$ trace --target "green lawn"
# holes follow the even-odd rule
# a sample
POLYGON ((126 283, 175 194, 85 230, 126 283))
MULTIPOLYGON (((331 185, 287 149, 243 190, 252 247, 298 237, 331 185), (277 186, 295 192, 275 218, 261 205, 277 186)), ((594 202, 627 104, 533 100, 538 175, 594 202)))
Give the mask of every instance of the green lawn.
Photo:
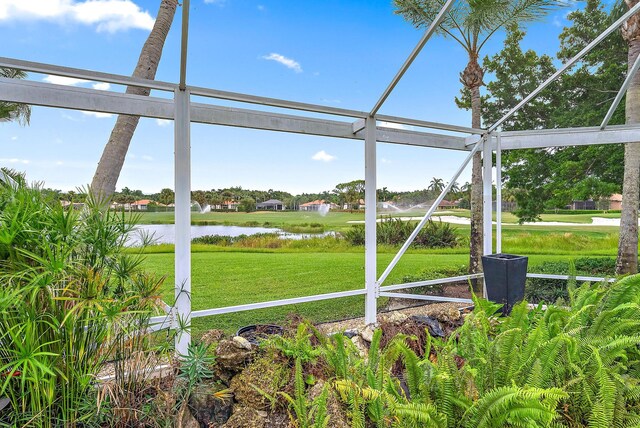
MULTIPOLYGON (((192 308, 197 310, 341 291, 362 288, 364 284, 364 255, 363 251, 340 253, 297 252, 240 252, 211 251, 192 253, 192 308)), ((256 323, 281 323, 289 313, 298 313, 317 322, 341 319, 363 315, 363 296, 295 305, 194 319, 194 331, 196 335, 212 328, 221 328, 230 332, 241 326, 256 323)), ((399 283, 405 274, 415 274, 423 270, 459 266, 468 263, 468 254, 447 254, 411 253, 405 255, 384 284, 399 283)), ((162 293, 165 301, 170 302, 173 295, 173 253, 153 253, 148 255, 145 264, 147 270, 167 276, 162 293)), ((534 266, 546 260, 565 260, 575 257, 564 255, 530 255, 530 265, 534 266)), ((392 252, 378 255, 378 270, 380 274, 393 257, 392 252)))

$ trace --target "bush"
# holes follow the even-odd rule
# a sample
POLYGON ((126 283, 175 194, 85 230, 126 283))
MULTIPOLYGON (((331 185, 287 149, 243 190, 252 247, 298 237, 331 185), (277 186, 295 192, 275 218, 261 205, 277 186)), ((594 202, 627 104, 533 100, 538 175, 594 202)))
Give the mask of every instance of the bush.
MULTIPOLYGON (((459 245, 460 240, 456 233, 454 228, 448 223, 429 220, 417 236, 412 245, 415 248, 453 248, 459 245)), ((396 218, 385 218, 377 224, 377 243, 385 245, 398 246, 403 244, 411 234, 415 228, 415 223, 411 222, 406 222, 396 218)), ((343 237, 353 246, 364 245, 365 241, 365 225, 355 225, 343 233, 343 237)))
POLYGON ((123 252, 126 236, 133 228, 123 213, 116 213, 103 209, 104 203, 89 197, 83 210, 64 210, 58 202, 48 201, 39 188, 13 182, 0 175, 0 309, 0 397, 10 398, 10 408, 0 413, 0 426, 33 426, 42 427, 91 425, 108 406, 97 407, 98 391, 95 384, 95 376, 107 359, 130 355, 121 345, 129 347, 140 338, 152 314, 159 311, 159 290, 164 279, 147 276, 141 269, 141 253, 123 252))
MULTIPOLYGON (((553 303, 559 300, 567 301, 568 297, 567 280, 562 280, 538 278, 528 278, 525 290, 525 298, 532 303, 546 302, 544 303, 553 303)), ((575 259, 573 262, 575 269, 575 275, 588 276, 611 277, 615 276, 615 259, 604 257, 595 258, 589 257, 575 259)), ((565 261, 547 261, 530 269, 531 273, 550 274, 561 274, 568 275, 572 273, 570 263, 565 261)))
MULTIPOLYGON (((468 266, 462 265, 456 268, 432 269, 426 269, 414 275, 405 275, 402 279, 402 283, 408 283, 432 280, 437 279, 460 276, 468 274, 468 266)), ((422 294, 426 294, 434 292, 443 292, 443 284, 435 284, 427 286, 417 287, 410 289, 412 293, 422 294)))

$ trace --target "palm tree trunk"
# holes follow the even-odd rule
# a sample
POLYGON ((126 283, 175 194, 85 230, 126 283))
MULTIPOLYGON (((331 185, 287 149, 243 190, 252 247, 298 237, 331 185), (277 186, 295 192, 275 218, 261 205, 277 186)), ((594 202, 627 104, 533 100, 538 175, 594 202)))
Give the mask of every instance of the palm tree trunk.
MULTIPOLYGON (((470 253, 470 260, 469 269, 470 273, 476 273, 481 271, 481 259, 483 248, 483 196, 482 173, 482 159, 480 151, 474 155, 472 162, 471 199, 470 197, 471 209, 470 253)), ((479 86, 471 88, 472 118, 472 127, 477 128, 481 128, 481 102, 479 86)))
MULTIPOLYGON (((638 273, 638 211, 640 180, 640 142, 625 144, 625 156, 620 233, 616 266, 616 274, 638 273)), ((623 24, 621 31, 623 37, 627 42, 629 47, 628 54, 628 68, 630 70, 640 52, 640 17, 636 14, 623 24)), ((628 89, 626 96, 626 124, 640 123, 640 74, 636 73, 628 89)), ((626 5, 631 9, 639 0, 625 0, 626 5)))
MULTIPOLYGON (((107 144, 103 152, 92 181, 91 188, 92 193, 101 199, 110 197, 114 192, 130 143, 139 121, 138 116, 119 115, 117 119, 107 144)), ((155 23, 142 49, 132 77, 154 80, 161 57, 164 44, 172 23, 178 3, 178 0, 161 0, 160 6, 155 23)), ((151 91, 147 88, 134 87, 130 86, 126 89, 126 94, 148 96, 151 91)))
MULTIPOLYGON (((638 273, 638 211, 640 180, 640 142, 637 143, 629 143, 625 145, 622 208, 618 254, 615 271, 619 274, 638 273)), ((626 95, 626 124, 640 123, 640 74, 636 73, 626 95)), ((634 38, 629 41, 628 62, 629 70, 640 53, 640 40, 634 38)))

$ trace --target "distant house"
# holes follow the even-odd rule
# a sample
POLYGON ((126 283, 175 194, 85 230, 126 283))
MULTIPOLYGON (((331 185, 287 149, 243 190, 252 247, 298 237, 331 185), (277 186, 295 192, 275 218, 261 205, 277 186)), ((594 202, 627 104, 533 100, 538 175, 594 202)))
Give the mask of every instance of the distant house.
POLYGON ((273 199, 269 199, 269 200, 256 204, 256 209, 259 210, 284 210, 285 206, 283 202, 279 200, 273 199))
POLYGON ((72 208, 76 210, 78 210, 84 208, 85 204, 84 203, 74 202, 73 203, 69 201, 61 200, 60 202, 63 208, 72 208))
POLYGON ((444 210, 456 208, 458 206, 457 202, 450 201, 446 200, 442 200, 438 206, 437 209, 440 210, 444 210))
POLYGON ((621 210, 622 208, 622 195, 620 194, 614 194, 609 197, 609 209, 612 210, 621 210))
POLYGON ((149 204, 154 203, 154 201, 147 199, 142 199, 144 200, 139 200, 134 202, 130 204, 130 209, 132 210, 145 211, 148 209, 149 204))
POLYGON ((238 211, 239 202, 231 201, 233 200, 229 200, 223 202, 219 209, 223 209, 235 211, 238 211))
POLYGON ((588 200, 576 201, 572 201, 568 206, 567 204, 566 209, 573 210, 596 210, 596 201, 590 199, 588 200))
POLYGON ((339 207, 335 204, 330 202, 328 203, 324 200, 317 200, 313 201, 302 204, 299 205, 299 210, 302 211, 319 211, 321 206, 326 205, 324 206, 328 205, 330 209, 335 209, 339 207))

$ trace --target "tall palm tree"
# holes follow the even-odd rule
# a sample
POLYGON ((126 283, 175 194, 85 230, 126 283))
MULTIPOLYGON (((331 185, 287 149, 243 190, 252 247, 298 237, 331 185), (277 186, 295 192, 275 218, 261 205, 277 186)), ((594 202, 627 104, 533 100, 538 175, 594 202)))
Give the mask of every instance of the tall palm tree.
POLYGON ((445 188, 445 184, 443 180, 444 179, 433 177, 429 185, 428 190, 432 191, 436 193, 440 193, 445 188))
MULTIPOLYGON (((31 111, 30 105, 18 103, 0 102, 0 121, 15 121, 22 125, 28 125, 30 121, 31 111)), ((0 67, 0 77, 5 78, 12 78, 23 79, 27 77, 27 75, 24 71, 11 68, 0 67)))
MULTIPOLYGON (((93 193, 101 197, 108 197, 113 194, 132 138, 140 118, 137 116, 119 115, 103 152, 92 181, 91 188, 93 193)), ((159 10, 153 27, 142 49, 132 77, 154 80, 165 41, 173 20, 179 0, 161 0, 159 10)), ((148 96, 151 91, 147 88, 129 86, 126 90, 126 94, 148 96)))
MULTIPOLYGON (((443 36, 452 38, 464 48, 468 55, 467 65, 460 75, 460 80, 466 90, 471 94, 472 127, 481 128, 481 105, 480 88, 483 84, 484 71, 478 61, 482 49, 488 40, 500 29, 513 22, 528 22, 541 19, 553 7, 563 5, 563 0, 476 0, 472 1, 458 0, 453 5, 440 25, 438 30, 443 36)), ((474 273, 481 270, 481 258, 483 245, 482 228, 483 217, 482 208, 482 164, 481 153, 477 152, 473 159, 472 170, 470 260, 470 272, 474 273)), ((444 5, 446 0, 394 0, 396 12, 418 28, 429 26, 444 5)))

